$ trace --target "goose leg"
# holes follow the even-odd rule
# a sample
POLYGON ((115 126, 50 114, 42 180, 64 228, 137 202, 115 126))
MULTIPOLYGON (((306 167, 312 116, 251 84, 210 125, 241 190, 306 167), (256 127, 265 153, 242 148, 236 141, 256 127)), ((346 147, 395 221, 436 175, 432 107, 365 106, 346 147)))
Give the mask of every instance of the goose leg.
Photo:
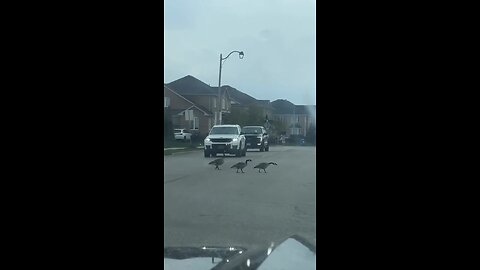
POLYGON ((262 169, 259 169, 258 173, 259 172, 260 174, 261 171, 260 170, 262 169))
POLYGON ((243 169, 241 169, 242 173, 244 173, 243 169))
POLYGON ((263 169, 265 173, 267 173, 265 169, 263 169))

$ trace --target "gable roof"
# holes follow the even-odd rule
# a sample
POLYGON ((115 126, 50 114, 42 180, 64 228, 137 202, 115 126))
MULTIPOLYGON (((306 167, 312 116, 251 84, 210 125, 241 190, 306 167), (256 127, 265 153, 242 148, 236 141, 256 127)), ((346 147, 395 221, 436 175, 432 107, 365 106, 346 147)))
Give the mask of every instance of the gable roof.
POLYGON ((316 105, 296 105, 292 103, 287 100, 279 100, 281 99, 271 102, 271 104, 274 109, 276 114, 298 114, 315 115, 316 113, 316 105))
MULTIPOLYGON (((227 91, 231 100, 242 105, 247 105, 256 102, 257 100, 249 95, 242 92, 228 85, 224 85, 226 86, 222 86, 222 90, 227 91)), ((218 87, 211 87, 216 91, 218 91, 218 87)))
POLYGON ((170 91, 186 101, 189 102, 192 106, 187 109, 189 109, 192 107, 194 107, 198 109, 204 113, 206 115, 212 115, 212 111, 211 113, 209 110, 202 106, 198 105, 181 95, 177 92, 166 85, 164 83, 164 89, 166 89, 170 91))
POLYGON ((274 110, 274 108, 271 103, 270 100, 257 100, 257 104, 258 104, 262 107, 267 109, 274 110))
POLYGON ((272 107, 273 107, 276 114, 293 114, 294 112, 295 105, 287 100, 286 100, 279 99, 272 102, 271 103, 272 107))
POLYGON ((176 80, 167 84, 168 87, 175 90, 178 94, 183 95, 209 95, 218 96, 218 92, 215 92, 210 86, 196 78, 190 75, 184 77, 176 80))

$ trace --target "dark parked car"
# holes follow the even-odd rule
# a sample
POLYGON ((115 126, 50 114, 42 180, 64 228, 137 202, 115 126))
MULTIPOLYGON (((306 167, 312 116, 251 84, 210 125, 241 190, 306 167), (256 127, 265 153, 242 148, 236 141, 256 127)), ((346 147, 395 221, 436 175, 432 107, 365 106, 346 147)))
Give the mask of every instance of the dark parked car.
POLYGON ((266 129, 262 126, 244 126, 242 129, 242 135, 243 133, 246 139, 246 145, 247 149, 259 149, 261 152, 265 151, 269 151, 269 138, 266 129))

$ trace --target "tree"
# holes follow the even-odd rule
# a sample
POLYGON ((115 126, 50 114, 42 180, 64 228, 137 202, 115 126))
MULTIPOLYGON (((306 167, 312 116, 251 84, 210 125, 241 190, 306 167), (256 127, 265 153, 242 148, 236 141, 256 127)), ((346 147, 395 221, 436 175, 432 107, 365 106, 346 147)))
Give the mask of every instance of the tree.
POLYGON ((274 136, 279 136, 283 133, 286 132, 287 128, 286 124, 278 120, 270 120, 271 128, 270 134, 271 134, 274 136))
POLYGON ((248 106, 248 124, 246 125, 252 125, 263 126, 265 119, 263 114, 263 110, 258 106, 254 104, 252 104, 248 106))
POLYGON ((247 119, 248 115, 245 109, 241 107, 233 107, 232 106, 230 114, 224 114, 223 117, 223 123, 226 124, 237 124, 241 126, 244 126, 247 121, 247 119))
POLYGON ((250 104, 249 106, 245 107, 232 107, 230 113, 223 116, 223 124, 237 124, 241 126, 250 126, 257 125, 261 126, 264 124, 265 120, 262 109, 258 106, 254 104, 250 104))

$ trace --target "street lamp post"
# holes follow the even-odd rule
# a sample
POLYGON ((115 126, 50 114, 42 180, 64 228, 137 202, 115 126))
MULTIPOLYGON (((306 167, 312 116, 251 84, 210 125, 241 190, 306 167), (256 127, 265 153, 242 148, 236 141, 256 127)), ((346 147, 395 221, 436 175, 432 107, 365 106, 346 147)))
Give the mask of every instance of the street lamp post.
POLYGON ((217 119, 219 119, 214 122, 217 124, 222 124, 222 120, 221 95, 221 75, 222 65, 222 61, 224 61, 233 53, 238 53, 240 59, 243 59, 244 55, 243 51, 232 51, 224 58, 222 58, 222 54, 220 54, 219 76, 218 91, 218 102, 217 106, 218 108, 217 119))

